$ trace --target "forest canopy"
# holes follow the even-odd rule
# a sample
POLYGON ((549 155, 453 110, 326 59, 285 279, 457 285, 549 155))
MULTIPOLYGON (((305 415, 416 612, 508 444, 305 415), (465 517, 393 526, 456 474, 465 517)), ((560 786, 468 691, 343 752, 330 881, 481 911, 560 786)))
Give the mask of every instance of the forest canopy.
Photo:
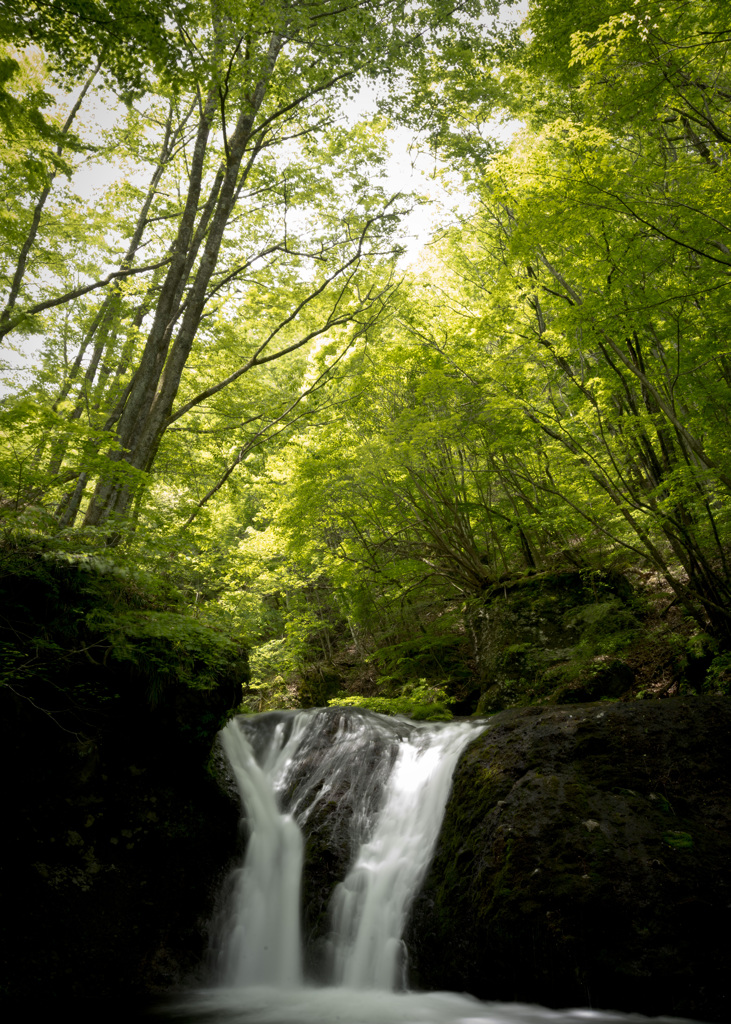
POLYGON ((0 290, 0 508, 6 540, 23 536, 72 558, 105 558, 250 644, 260 707, 306 699, 305 665, 331 665, 338 649, 372 665, 382 693, 444 696, 450 655, 485 595, 500 582, 548 572, 640 571, 682 615, 707 649, 723 656, 731 636, 731 306, 731 60, 727 5, 720 0, 532 0, 517 12, 496 2, 283 0, 263 5, 232 0, 50 1, 3 7, 0 55, 0 290), (403 258, 410 213, 424 196, 387 187, 394 131, 406 132, 462 196, 461 215, 448 219, 409 267, 403 258))

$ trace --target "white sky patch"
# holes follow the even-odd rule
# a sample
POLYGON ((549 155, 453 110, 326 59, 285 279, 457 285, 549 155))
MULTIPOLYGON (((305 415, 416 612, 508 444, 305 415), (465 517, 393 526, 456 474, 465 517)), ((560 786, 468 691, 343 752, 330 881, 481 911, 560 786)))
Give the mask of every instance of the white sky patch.
MULTIPOLYGON (((111 186, 125 176, 125 170, 119 161, 97 160, 92 156, 83 162, 72 178, 71 187, 85 202, 91 202, 102 197, 111 186)), ((95 92, 92 103, 83 105, 79 114, 77 129, 84 139, 100 139, 103 132, 111 130, 120 125, 126 113, 124 105, 115 101, 110 94, 102 96, 95 92)), ((149 170, 143 167, 137 176, 132 175, 132 180, 138 180, 142 185, 149 176, 149 170)))
MULTIPOLYGON (((467 194, 459 171, 428 148, 426 139, 406 127, 398 127, 388 131, 389 152, 384 173, 380 180, 386 192, 416 195, 417 200, 412 211, 404 218, 404 230, 401 241, 406 251, 398 263, 402 270, 417 261, 420 252, 438 232, 469 214, 472 204, 467 194)), ((373 86, 364 83, 357 95, 343 109, 348 123, 353 124, 360 118, 376 113, 377 95, 373 86)), ((507 143, 520 126, 518 121, 502 122, 497 118, 487 127, 491 138, 507 143)))

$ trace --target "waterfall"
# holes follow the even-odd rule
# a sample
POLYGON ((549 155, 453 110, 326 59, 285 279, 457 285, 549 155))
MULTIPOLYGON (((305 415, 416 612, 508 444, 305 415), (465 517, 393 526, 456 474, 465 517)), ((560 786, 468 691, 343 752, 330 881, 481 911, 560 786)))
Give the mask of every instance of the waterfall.
POLYGON ((332 926, 328 939, 331 979, 337 985, 388 990, 405 987, 405 956, 401 937, 410 903, 427 869, 440 826, 456 759, 479 727, 419 725, 369 714, 314 710, 235 719, 221 732, 221 741, 239 788, 249 838, 245 861, 235 874, 231 910, 221 955, 220 978, 225 986, 261 985, 296 986, 302 982, 302 951, 300 947, 300 898, 303 857, 302 829, 323 803, 336 795, 337 807, 329 811, 346 831, 353 857, 349 872, 335 889, 330 910, 332 926))
POLYGON ((293 986, 301 981, 300 923, 299 906, 303 853, 302 834, 292 815, 279 813, 277 791, 298 746, 305 722, 293 724, 287 738, 284 723, 277 723, 260 764, 245 732, 234 722, 221 732, 221 742, 235 776, 250 833, 245 862, 235 874, 230 922, 223 950, 222 980, 229 985, 275 984, 293 986))
MULTIPOLYGON (((274 712, 235 719, 219 734, 241 797, 247 842, 244 862, 233 874, 227 920, 220 936, 216 985, 189 994, 168 1008, 175 1018, 210 1024, 587 1024, 650 1024, 640 1015, 582 1009, 557 1011, 523 1004, 483 1003, 469 996, 446 992, 408 993, 406 953, 401 936, 412 900, 425 875, 440 828, 454 767, 464 747, 484 724, 420 724, 349 709, 314 709, 295 712, 274 712), (313 946, 319 947, 319 985, 305 982, 307 957, 313 946), (300 902, 311 916, 303 951, 300 902), (319 851, 328 871, 312 883, 319 851), (315 850, 303 883, 303 852, 315 850), (314 915, 308 908, 319 899, 323 904, 314 915), (337 885, 325 879, 338 872, 337 885)), ((655 1018, 653 1024, 673 1024, 672 1018, 655 1018)))
POLYGON ((466 743, 475 736, 474 728, 453 725, 437 730, 433 727, 415 730, 403 741, 390 777, 384 801, 375 820, 371 838, 362 845, 355 862, 343 882, 337 887, 333 903, 333 952, 335 963, 334 982, 348 986, 391 990, 406 987, 405 952, 401 937, 410 903, 427 870, 442 820, 455 764, 466 743))

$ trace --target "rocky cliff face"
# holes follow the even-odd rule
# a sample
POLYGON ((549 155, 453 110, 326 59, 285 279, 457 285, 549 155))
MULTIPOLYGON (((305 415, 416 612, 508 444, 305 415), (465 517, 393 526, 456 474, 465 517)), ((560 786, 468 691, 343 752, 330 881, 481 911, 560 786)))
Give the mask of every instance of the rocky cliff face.
POLYGON ((614 702, 512 710, 494 716, 486 733, 472 743, 459 764, 434 862, 413 910, 407 936, 414 984, 427 988, 463 990, 483 998, 541 1003, 552 1006, 587 1005, 724 1022, 731 1017, 728 971, 731 955, 731 705, 726 698, 684 697, 650 702, 614 702))
POLYGON ((236 852, 238 803, 221 789, 208 769, 212 739, 227 710, 239 702, 246 657, 239 651, 226 674, 223 655, 215 674, 197 668, 202 630, 187 642, 173 612, 165 612, 170 630, 142 629, 140 623, 156 625, 158 612, 139 601, 122 578, 25 554, 0 565, 0 641, 5 657, 0 667, 0 775, 3 787, 0 898, 3 907, 0 946, 0 1000, 72 1002, 107 999, 107 1010, 121 999, 165 991, 200 969, 205 960, 208 926, 225 872, 236 852), (117 630, 98 623, 104 614, 117 630))
POLYGON ((205 771, 205 764, 174 731, 145 721, 146 709, 116 719, 91 736, 65 734, 49 718, 29 717, 25 708, 7 699, 2 701, 3 728, 2 755, 4 840, 0 884, 3 908, 2 996, 12 999, 24 997, 40 984, 60 999, 115 997, 158 993, 178 984, 200 967, 206 957, 207 925, 225 872, 235 854, 238 808, 205 771))

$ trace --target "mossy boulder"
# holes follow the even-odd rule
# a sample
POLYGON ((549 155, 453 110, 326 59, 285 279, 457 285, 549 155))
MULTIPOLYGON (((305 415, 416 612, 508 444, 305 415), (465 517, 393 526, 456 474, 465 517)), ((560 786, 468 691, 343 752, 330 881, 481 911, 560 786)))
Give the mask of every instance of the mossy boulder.
POLYGON ((0 548, 0 684, 19 698, 50 714, 60 729, 86 735, 145 706, 158 724, 164 721, 205 758, 226 710, 240 704, 242 685, 249 677, 246 650, 227 634, 185 613, 184 609, 149 593, 133 576, 98 557, 71 557, 59 552, 22 548, 0 548))
POLYGON ((622 658, 641 629, 629 581, 618 572, 569 572, 535 574, 494 586, 487 593, 473 619, 472 632, 475 639, 475 661, 482 691, 476 706, 477 714, 491 714, 508 708, 537 703, 564 703, 616 698, 632 688, 635 672, 622 658))
POLYGON ((728 966, 731 958, 731 701, 722 697, 681 697, 649 702, 605 703, 511 710, 496 715, 460 759, 432 867, 413 909, 407 934, 413 983, 421 987, 467 991, 483 999, 510 1000, 554 1006, 585 1005, 722 1022, 731 1018, 728 966))

